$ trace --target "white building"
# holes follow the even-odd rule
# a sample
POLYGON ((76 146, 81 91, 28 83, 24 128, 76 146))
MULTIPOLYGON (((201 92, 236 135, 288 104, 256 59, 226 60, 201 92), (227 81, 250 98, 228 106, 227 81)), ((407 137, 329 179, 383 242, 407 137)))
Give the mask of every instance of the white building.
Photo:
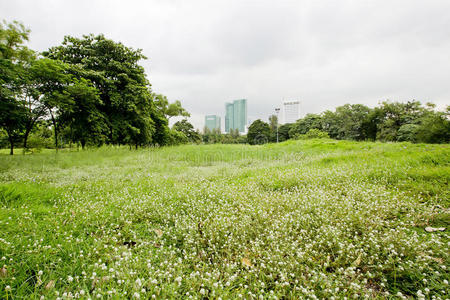
POLYGON ((288 102, 284 102, 283 105, 282 110, 283 120, 283 124, 291 123, 295 123, 299 118, 300 120, 300 102, 298 101, 292 101, 288 102))

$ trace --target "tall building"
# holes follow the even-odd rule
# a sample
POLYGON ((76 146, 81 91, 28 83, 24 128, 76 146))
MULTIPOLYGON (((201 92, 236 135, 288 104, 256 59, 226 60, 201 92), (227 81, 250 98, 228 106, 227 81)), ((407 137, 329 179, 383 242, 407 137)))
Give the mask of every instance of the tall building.
POLYGON ((232 130, 237 129, 241 132, 245 132, 247 123, 247 99, 240 99, 238 100, 234 100, 233 103, 226 103, 225 106, 226 110, 225 125, 225 132, 229 132, 232 130))
POLYGON ((230 132, 230 129, 234 129, 234 120, 233 115, 234 111, 233 107, 233 103, 226 103, 225 106, 226 113, 225 118, 225 132, 230 132))
POLYGON ((205 127, 209 129, 211 131, 215 129, 217 129, 221 130, 221 120, 220 116, 214 115, 208 115, 206 116, 205 117, 205 127))
POLYGON ((283 104, 283 108, 284 124, 289 123, 295 123, 299 118, 300 120, 300 102, 298 101, 292 101, 290 102, 284 102, 283 104))

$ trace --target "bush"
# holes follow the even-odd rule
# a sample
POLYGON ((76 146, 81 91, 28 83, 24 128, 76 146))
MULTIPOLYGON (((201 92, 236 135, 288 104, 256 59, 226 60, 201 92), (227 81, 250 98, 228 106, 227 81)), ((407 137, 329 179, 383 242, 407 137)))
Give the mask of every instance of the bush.
POLYGON ((268 124, 259 119, 255 121, 249 126, 249 127, 247 135, 247 142, 252 145, 263 144, 269 142, 270 136, 270 128, 268 124))
POLYGON ((436 113, 431 113, 424 117, 421 124, 417 129, 417 141, 424 143, 446 143, 450 142, 450 122, 448 113, 434 112, 436 113))
POLYGON ((311 129, 305 134, 299 134, 295 135, 295 139, 316 139, 314 138, 322 139, 326 139, 330 138, 327 132, 322 131, 318 129, 311 129))
POLYGON ((175 145, 185 144, 189 142, 189 140, 185 134, 179 131, 172 129, 170 129, 169 132, 169 138, 168 145, 174 146, 175 145))
POLYGON ((400 127, 397 133, 397 141, 401 141, 416 142, 417 138, 418 137, 416 137, 419 126, 415 124, 405 124, 400 127))
POLYGON ((38 133, 31 133, 29 137, 27 143, 27 147, 30 148, 34 148, 38 149, 45 148, 54 148, 54 141, 52 136, 48 137, 42 135, 38 133))

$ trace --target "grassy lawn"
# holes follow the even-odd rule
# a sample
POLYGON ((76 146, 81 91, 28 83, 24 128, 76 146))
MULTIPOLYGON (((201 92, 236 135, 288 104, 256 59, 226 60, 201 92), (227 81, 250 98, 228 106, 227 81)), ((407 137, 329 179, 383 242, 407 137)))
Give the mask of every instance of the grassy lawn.
POLYGON ((154 149, 103 148, 77 152, 61 151, 9 156, 3 151, 0 156, 0 299, 73 297, 88 298, 170 298, 275 299, 367 297, 372 298, 449 298, 449 209, 450 145, 355 142, 324 140, 310 140, 258 146, 238 145, 192 145, 154 149), (426 232, 425 227, 445 227, 445 231, 426 232))

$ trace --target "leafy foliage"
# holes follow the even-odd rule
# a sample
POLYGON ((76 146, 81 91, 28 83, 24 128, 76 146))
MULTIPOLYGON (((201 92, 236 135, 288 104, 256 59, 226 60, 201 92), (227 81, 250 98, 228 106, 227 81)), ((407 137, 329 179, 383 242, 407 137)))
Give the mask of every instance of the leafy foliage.
POLYGON ((294 137, 297 139, 324 139, 329 138, 329 137, 328 133, 314 128, 315 129, 311 129, 305 134, 301 134, 294 137))
POLYGON ((21 91, 21 87, 25 73, 25 66, 34 53, 23 44, 28 40, 29 30, 24 27, 24 25, 16 21, 8 24, 5 21, 0 24, 0 128, 6 131, 10 145, 10 154, 13 154, 15 141, 17 141, 22 131, 26 126, 27 116, 27 112, 24 101, 19 96, 21 91))
POLYGON ((259 144, 263 144, 269 142, 271 132, 270 128, 268 124, 259 119, 258 119, 251 124, 248 129, 247 138, 248 143, 252 145, 259 144))
MULTIPOLYGON (((152 141, 151 134, 154 130, 154 123, 150 116, 152 105, 149 84, 143 69, 138 62, 146 57, 142 54, 142 50, 135 50, 108 39, 101 35, 86 35, 81 38, 66 36, 61 46, 51 48, 43 54, 47 57, 62 61, 71 65, 70 72, 76 77, 82 77, 88 79, 99 92, 99 98, 97 102, 95 115, 104 117, 93 118, 99 120, 105 120, 106 127, 103 132, 107 139, 107 143, 118 144, 126 144, 145 145, 152 141)), ((102 129, 102 125, 97 125, 97 129, 102 129)))
POLYGON ((305 134, 313 129, 324 131, 332 138, 346 140, 369 140, 392 141, 403 141, 433 143, 446 143, 450 141, 448 130, 450 123, 448 109, 447 112, 439 112, 434 110, 434 106, 430 104, 423 106, 419 101, 410 101, 405 103, 385 101, 373 109, 363 105, 357 104, 352 105, 348 104, 337 107, 335 111, 326 111, 319 115, 315 114, 307 114, 304 118, 300 119, 290 127, 289 134, 290 138, 298 137, 305 134))
POLYGON ((166 96, 159 94, 153 94, 153 98, 156 106, 161 113, 169 120, 172 117, 180 116, 184 117, 188 117, 191 115, 181 106, 181 102, 177 100, 176 102, 170 103, 166 96))
MULTIPOLYGON (((60 46, 53 47, 42 53, 44 57, 36 57, 35 53, 23 45, 28 38, 29 32, 21 23, 15 22, 10 23, 2 22, 0 29, 0 60, 1 70, 0 79, 1 87, 0 94, 2 111, 0 115, 0 126, 8 135, 12 154, 15 143, 22 139, 26 150, 28 137, 38 124, 43 124, 47 120, 51 120, 55 149, 59 148, 61 141, 84 145, 125 144, 137 146, 174 144, 168 125, 168 118, 176 116, 190 116, 182 106, 180 100, 170 104, 165 96, 152 93, 143 68, 139 63, 145 57, 140 49, 136 50, 111 40, 102 35, 85 35, 80 38, 66 36, 60 46)), ((194 134, 190 134, 190 140, 194 140, 194 134)))
POLYGON ((181 132, 186 136, 187 140, 191 143, 199 143, 201 140, 200 134, 194 130, 193 124, 189 123, 186 119, 182 119, 184 120, 179 121, 174 124, 172 129, 181 132))

